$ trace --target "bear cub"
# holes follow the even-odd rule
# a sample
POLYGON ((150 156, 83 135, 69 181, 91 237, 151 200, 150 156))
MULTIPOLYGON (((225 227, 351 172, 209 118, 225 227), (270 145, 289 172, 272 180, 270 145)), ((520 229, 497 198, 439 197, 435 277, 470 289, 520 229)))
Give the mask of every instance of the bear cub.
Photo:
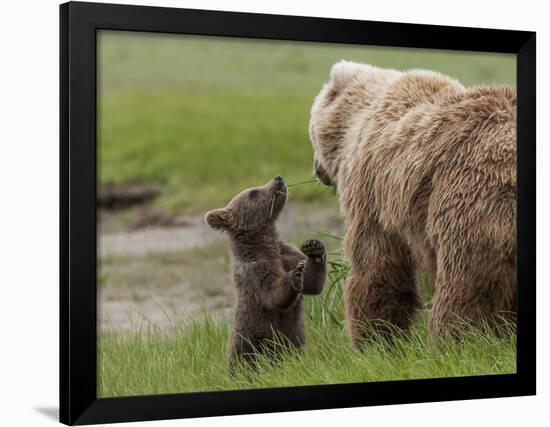
POLYGON ((233 261, 233 277, 237 290, 238 300, 235 318, 235 325, 229 342, 229 354, 230 368, 239 360, 254 366, 259 353, 274 355, 273 339, 282 338, 296 347, 302 346, 305 342, 303 311, 303 295, 321 294, 326 276, 326 252, 323 243, 314 239, 305 241, 299 250, 280 240, 275 222, 286 204, 287 196, 287 187, 282 177, 278 176, 263 186, 245 190, 232 199, 226 207, 208 212, 205 216, 206 223, 214 229, 226 232, 229 236, 233 261))

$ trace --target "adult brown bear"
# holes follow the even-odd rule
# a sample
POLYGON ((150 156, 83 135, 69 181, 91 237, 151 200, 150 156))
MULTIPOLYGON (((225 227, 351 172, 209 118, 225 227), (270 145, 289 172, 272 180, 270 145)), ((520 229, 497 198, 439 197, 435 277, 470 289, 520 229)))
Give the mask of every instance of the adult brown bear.
POLYGON ((310 135, 315 152, 314 161, 315 173, 324 184, 336 186, 345 220, 344 250, 352 265, 345 286, 346 319, 349 330, 354 339, 368 337, 373 328, 386 332, 389 323, 405 330, 410 326, 421 304, 415 278, 416 269, 421 269, 432 278, 434 284, 433 307, 429 316, 429 326, 432 334, 450 333, 459 322, 494 322, 502 314, 515 312, 516 290, 516 96, 513 88, 488 86, 465 88, 457 81, 435 72, 420 70, 402 72, 342 61, 334 65, 329 79, 314 102, 311 113, 310 135))

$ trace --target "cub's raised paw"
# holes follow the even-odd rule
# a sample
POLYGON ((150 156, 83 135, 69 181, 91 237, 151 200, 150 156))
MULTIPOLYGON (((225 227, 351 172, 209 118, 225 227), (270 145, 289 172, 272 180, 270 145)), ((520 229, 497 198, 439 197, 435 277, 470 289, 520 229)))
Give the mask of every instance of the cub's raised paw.
POLYGON ((292 273, 293 275, 293 280, 292 280, 294 287, 297 291, 302 291, 303 289, 303 279, 305 271, 306 262, 304 260, 300 261, 299 261, 292 273))
POLYGON ((323 243, 316 239, 310 239, 305 241, 302 245, 300 249, 306 256, 313 258, 316 263, 323 263, 325 259, 326 255, 326 251, 323 243))

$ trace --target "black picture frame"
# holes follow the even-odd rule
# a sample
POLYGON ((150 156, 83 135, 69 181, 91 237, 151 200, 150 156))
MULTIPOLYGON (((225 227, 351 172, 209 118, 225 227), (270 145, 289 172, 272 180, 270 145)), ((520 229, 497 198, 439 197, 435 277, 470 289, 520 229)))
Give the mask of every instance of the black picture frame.
POLYGON ((303 17, 74 2, 60 5, 60 421, 69 425, 299 410, 530 395, 536 393, 535 292, 535 118, 536 99, 535 86, 536 34, 532 32, 303 17), (253 38, 508 53, 517 54, 518 138, 518 208, 517 212, 518 278, 517 374, 413 380, 217 392, 209 392, 98 399, 96 391, 97 368, 96 245, 96 32, 101 29, 253 38))

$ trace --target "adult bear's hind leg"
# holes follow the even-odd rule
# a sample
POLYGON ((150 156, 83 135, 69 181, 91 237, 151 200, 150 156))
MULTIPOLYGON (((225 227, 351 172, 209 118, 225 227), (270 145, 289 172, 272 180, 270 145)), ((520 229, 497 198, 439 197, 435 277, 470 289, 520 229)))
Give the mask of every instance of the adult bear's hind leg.
POLYGON ((377 227, 370 227, 369 232, 357 233, 352 236, 346 236, 346 252, 352 263, 352 268, 346 280, 345 293, 346 318, 348 330, 356 344, 360 344, 361 340, 371 338, 374 331, 390 337, 393 328, 406 330, 410 327, 421 304, 421 299, 417 291, 415 273, 415 265, 408 247, 403 244, 398 237, 382 231, 377 227))
POLYGON ((498 331, 500 325, 513 323, 515 319, 516 289, 517 285, 515 262, 505 259, 502 255, 487 248, 478 249, 470 248, 441 251, 438 270, 432 307, 429 317, 429 331, 435 335, 456 335, 465 325, 488 326, 498 331))

